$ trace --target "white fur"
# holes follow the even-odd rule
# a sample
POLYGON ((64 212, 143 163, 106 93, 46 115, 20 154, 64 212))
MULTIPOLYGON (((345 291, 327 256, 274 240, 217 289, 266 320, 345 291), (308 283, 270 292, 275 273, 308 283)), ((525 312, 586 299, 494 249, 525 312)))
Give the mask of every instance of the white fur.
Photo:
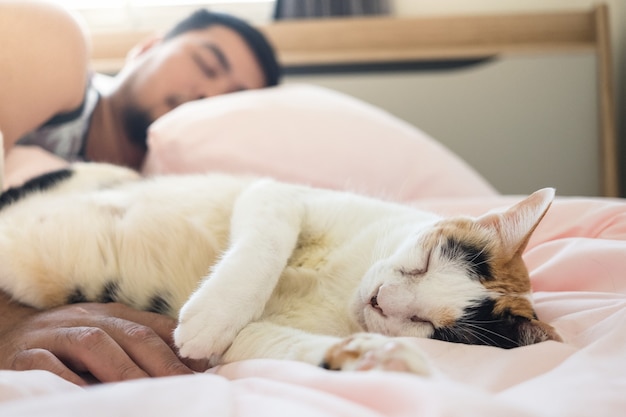
MULTIPOLYGON (((163 295, 181 318, 174 339, 184 357, 209 358, 214 364, 255 357, 291 358, 318 364, 329 351, 351 335, 363 331, 376 332, 386 336, 355 336, 363 355, 372 350, 381 363, 401 361, 412 372, 427 372, 423 359, 415 347, 387 348, 390 336, 429 336, 442 317, 458 316, 472 301, 489 295, 480 283, 468 279, 463 267, 434 253, 426 254, 416 245, 424 231, 440 217, 407 207, 349 194, 280 183, 214 174, 139 180, 133 171, 106 165, 76 164, 76 175, 53 189, 30 196, 0 211, 0 286, 22 302, 45 309, 65 302, 68 294, 78 288, 90 299, 96 299, 106 283, 115 281, 122 302, 144 309, 153 295, 163 295), (418 279, 408 280, 398 271, 418 268, 428 262, 428 272, 418 279), (376 293, 384 315, 372 307, 371 300, 376 293), (414 315, 430 322, 412 322, 414 315), (408 361, 407 352, 417 356, 408 361)), ((346 362, 345 369, 354 365, 346 362)))

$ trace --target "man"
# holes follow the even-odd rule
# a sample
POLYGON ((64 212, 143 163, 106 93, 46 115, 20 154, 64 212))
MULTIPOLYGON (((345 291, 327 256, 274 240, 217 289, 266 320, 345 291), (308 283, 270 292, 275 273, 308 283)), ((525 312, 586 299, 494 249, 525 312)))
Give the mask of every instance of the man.
MULTIPOLYGON (((260 33, 239 19, 224 15, 198 11, 178 24, 162 38, 152 39, 138 46, 123 69, 106 89, 99 90, 88 69, 89 50, 85 35, 79 23, 63 9, 50 3, 28 2, 0 2, 0 75, 0 129, 4 137, 4 151, 8 154, 16 143, 37 145, 65 160, 81 159, 108 162, 139 168, 146 154, 146 131, 151 122, 179 105, 189 101, 226 93, 275 85, 279 82, 280 70, 271 47, 260 33)), ((189 366, 202 370, 204 364, 192 363, 183 364, 172 349, 171 335, 175 321, 152 313, 136 311, 120 304, 82 304, 62 307, 49 311, 38 311, 12 302, 8 296, 0 291, 0 368, 17 370, 42 369, 50 371, 76 384, 86 384, 91 377, 104 382, 151 376, 161 376, 191 373, 189 366)))
POLYGON ((39 145, 65 159, 85 158, 89 160, 112 162, 139 168, 146 151, 146 131, 150 123, 175 107, 188 101, 241 90, 277 85, 279 77, 279 68, 272 50, 261 34, 240 20, 230 16, 200 10, 178 24, 161 39, 154 38, 138 46, 126 66, 115 78, 109 91, 98 91, 91 79, 87 67, 87 47, 79 26, 67 15, 53 16, 60 21, 54 24, 46 20, 50 13, 39 13, 41 22, 31 22, 34 9, 52 6, 30 3, 11 3, 3 5, 0 35, 7 40, 8 47, 3 47, 1 70, 6 81, 1 87, 0 96, 4 103, 12 103, 0 109, 0 126, 4 132, 5 152, 16 142, 39 145), (11 20, 11 13, 18 15, 11 20))

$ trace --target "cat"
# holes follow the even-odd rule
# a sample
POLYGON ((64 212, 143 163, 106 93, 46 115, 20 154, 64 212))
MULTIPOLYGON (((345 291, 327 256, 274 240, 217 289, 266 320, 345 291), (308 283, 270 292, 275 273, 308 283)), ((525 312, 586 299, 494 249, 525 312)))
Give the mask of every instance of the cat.
POLYGON ((22 303, 43 309, 76 302, 118 302, 179 319, 173 338, 183 357, 208 359, 212 366, 255 357, 298 360, 336 370, 388 369, 427 375, 433 370, 421 350, 406 337, 424 337, 454 342, 511 348, 549 340, 561 341, 556 329, 538 319, 532 304, 530 279, 522 257, 527 241, 554 199, 554 189, 539 190, 504 212, 491 212, 477 218, 463 217, 446 218, 404 205, 342 191, 327 190, 257 178, 215 174, 167 176, 144 178, 130 169, 99 163, 73 163, 69 168, 42 175, 0 195, 0 288, 22 303))

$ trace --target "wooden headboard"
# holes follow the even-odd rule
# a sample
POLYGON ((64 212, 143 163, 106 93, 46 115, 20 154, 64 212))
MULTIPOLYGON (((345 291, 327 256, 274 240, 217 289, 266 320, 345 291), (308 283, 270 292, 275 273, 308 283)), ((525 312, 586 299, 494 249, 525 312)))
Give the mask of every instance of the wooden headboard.
MULTIPOLYGON (((389 17, 343 18, 281 21, 260 27, 276 48, 280 61, 286 68, 363 63, 397 63, 424 60, 448 60, 480 58, 516 54, 589 51, 597 56, 599 105, 601 189, 605 196, 618 196, 619 192, 615 118, 614 111, 612 61, 608 21, 608 8, 604 5, 600 5, 591 10, 566 12, 440 17, 389 17)), ((97 71, 114 72, 121 68, 126 54, 132 46, 150 34, 144 31, 94 33, 93 38, 93 65, 97 71)))

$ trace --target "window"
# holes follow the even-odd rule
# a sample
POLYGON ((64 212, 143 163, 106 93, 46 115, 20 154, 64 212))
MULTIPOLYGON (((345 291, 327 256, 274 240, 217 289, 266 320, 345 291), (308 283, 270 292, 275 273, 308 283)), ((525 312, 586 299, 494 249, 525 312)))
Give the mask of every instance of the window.
POLYGON ((142 30, 140 29, 164 30, 193 11, 200 7, 206 7, 212 10, 233 14, 254 24, 260 24, 267 23, 273 16, 274 0, 134 0, 54 0, 59 4, 74 10, 83 17, 91 31, 102 31, 126 29, 142 30))
POLYGON ((82 10, 83 9, 97 9, 108 8, 131 7, 169 6, 177 6, 194 5, 207 6, 223 4, 248 3, 274 3, 270 0, 195 0, 53 0, 57 3, 62 4, 69 8, 82 10))

